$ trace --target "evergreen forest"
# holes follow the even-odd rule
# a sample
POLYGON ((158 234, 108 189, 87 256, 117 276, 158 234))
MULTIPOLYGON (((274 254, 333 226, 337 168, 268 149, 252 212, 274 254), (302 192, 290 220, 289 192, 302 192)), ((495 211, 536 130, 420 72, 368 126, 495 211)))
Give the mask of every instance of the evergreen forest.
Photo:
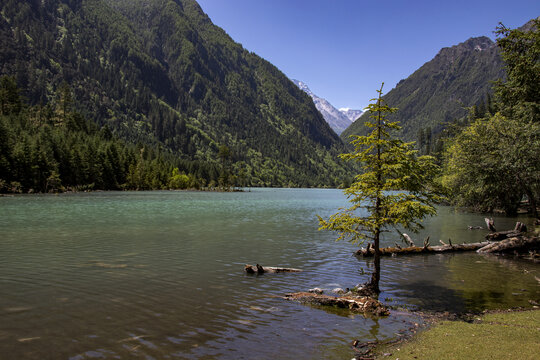
POLYGON ((217 185, 228 186, 336 187, 346 181, 351 168, 337 157, 346 147, 317 111, 311 99, 274 66, 236 43, 222 29, 216 28, 194 0, 152 0, 148 1, 96 0, 79 1, 65 0, 3 0, 0 4, 0 74, 10 78, 2 80, 12 94, 13 80, 21 98, 21 111, 2 113, 2 136, 10 136, 10 142, 3 143, 3 171, 0 176, 8 189, 47 191, 47 182, 40 179, 32 183, 13 169, 30 165, 25 176, 36 170, 32 162, 20 163, 17 154, 24 145, 32 150, 27 155, 33 158, 41 156, 48 165, 42 168, 41 178, 58 177, 64 186, 90 186, 94 189, 129 188, 165 188, 170 185, 166 179, 175 168, 201 186, 217 185), (67 175, 65 161, 58 152, 50 151, 63 135, 67 148, 74 148, 67 139, 86 139, 94 145, 78 149, 82 157, 87 151, 91 159, 100 159, 108 146, 114 146, 124 163, 112 165, 117 173, 115 179, 94 179, 98 174, 91 170, 88 178, 67 175), (142 159, 154 164, 144 183, 136 185, 129 180, 129 166, 142 159), (69 103, 70 111, 61 110, 62 102, 69 103), (58 111, 65 113, 65 121, 58 121, 58 111), (10 182, 19 182, 21 186, 10 186, 10 182))
MULTIPOLYGON (((468 108, 486 102, 492 93, 492 82, 505 76, 504 67, 499 48, 496 43, 486 37, 478 37, 469 39, 458 45, 441 49, 433 59, 426 63, 407 78, 402 80, 389 92, 384 97, 385 101, 398 108, 399 112, 390 116, 391 119, 400 121, 402 128, 399 133, 400 137, 407 141, 416 141, 424 148, 430 143, 430 148, 436 148, 435 138, 455 120, 467 116, 468 108)), ((367 131, 364 123, 369 120, 366 113, 361 118, 350 126, 340 136, 346 140, 351 134, 360 134, 365 135, 367 131)))
POLYGON ((225 168, 208 162, 203 164, 177 158, 171 152, 164 149, 141 144, 135 145, 127 143, 112 133, 107 125, 101 128, 74 110, 69 87, 64 86, 57 102, 43 106, 29 106, 23 102, 13 78, 3 77, 0 81, 0 192, 20 193, 25 192, 46 192, 131 189, 136 190, 159 189, 179 189, 224 186, 231 186, 223 180, 225 168))

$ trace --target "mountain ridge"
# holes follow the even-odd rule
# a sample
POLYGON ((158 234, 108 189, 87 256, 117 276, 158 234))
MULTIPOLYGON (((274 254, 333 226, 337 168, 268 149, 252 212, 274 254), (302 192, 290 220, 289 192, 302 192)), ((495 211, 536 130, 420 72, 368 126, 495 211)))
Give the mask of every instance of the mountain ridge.
POLYGON ((345 146, 316 109, 311 99, 299 89, 277 68, 232 40, 224 30, 214 25, 198 4, 191 0, 94 0, 81 2, 72 0, 28 1, 5 0, 2 5, 0 21, 0 45, 7 51, 0 55, 0 75, 14 76, 27 99, 34 105, 54 103, 63 81, 70 85, 77 105, 85 115, 101 126, 107 125, 116 134, 129 142, 149 144, 187 160, 217 163, 219 146, 227 146, 231 151, 232 171, 244 173, 250 186, 336 186, 347 173, 347 166, 336 158, 345 146))
MULTIPOLYGON (((427 62, 405 79, 399 81, 395 87, 385 94, 383 98, 389 106, 398 108, 397 113, 390 115, 393 119, 401 121, 402 129, 399 135, 407 141, 416 140, 418 132, 426 129, 435 134, 441 131, 447 123, 467 115, 467 107, 475 105, 485 100, 491 90, 491 82, 504 76, 503 64, 496 43, 487 37, 483 36, 470 38, 459 44, 449 47, 442 48, 431 60, 427 62)), ((366 134, 363 124, 367 119, 366 113, 341 134, 342 139, 346 139, 350 134, 366 134)))

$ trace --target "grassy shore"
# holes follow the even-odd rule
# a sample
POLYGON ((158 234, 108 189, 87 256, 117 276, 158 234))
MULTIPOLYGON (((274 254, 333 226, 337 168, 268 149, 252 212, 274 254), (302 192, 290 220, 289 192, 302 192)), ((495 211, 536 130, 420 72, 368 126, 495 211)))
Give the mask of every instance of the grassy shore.
POLYGON ((474 317, 473 322, 457 321, 443 321, 422 332, 408 342, 403 343, 386 348, 379 349, 377 359, 397 359, 401 360, 416 359, 436 359, 441 360, 474 359, 478 360, 485 359, 528 359, 535 360, 540 358, 540 310, 534 310, 491 313, 474 317))

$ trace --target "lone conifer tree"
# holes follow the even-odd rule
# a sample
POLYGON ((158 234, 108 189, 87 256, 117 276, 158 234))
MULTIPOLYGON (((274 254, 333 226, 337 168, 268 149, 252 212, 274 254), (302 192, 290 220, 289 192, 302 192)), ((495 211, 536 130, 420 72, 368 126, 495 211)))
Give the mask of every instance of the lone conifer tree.
POLYGON ((352 204, 350 208, 342 209, 327 220, 319 217, 320 230, 324 229, 339 232, 338 240, 347 239, 354 243, 362 243, 367 239, 373 241, 375 270, 370 281, 364 288, 368 293, 379 294, 380 266, 380 243, 381 235, 387 228, 399 226, 416 232, 422 228, 421 219, 428 215, 434 215, 436 211, 434 205, 442 199, 441 193, 437 191, 433 181, 438 169, 431 156, 417 156, 412 143, 406 143, 391 136, 391 131, 401 129, 397 122, 388 121, 385 116, 398 110, 387 106, 382 98, 383 83, 377 96, 367 108, 372 120, 364 124, 373 129, 368 136, 353 135, 354 152, 340 155, 342 159, 360 162, 363 172, 355 177, 355 182, 344 191, 352 204))

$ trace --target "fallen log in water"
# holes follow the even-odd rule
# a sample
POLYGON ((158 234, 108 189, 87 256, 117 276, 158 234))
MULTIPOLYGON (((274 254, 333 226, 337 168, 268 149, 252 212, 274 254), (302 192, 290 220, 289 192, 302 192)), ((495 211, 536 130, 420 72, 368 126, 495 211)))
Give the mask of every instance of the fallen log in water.
MULTIPOLYGON (((474 243, 454 244, 456 245, 448 244, 437 246, 426 246, 424 247, 412 246, 404 248, 394 247, 381 248, 380 251, 381 256, 397 255, 416 254, 442 253, 447 252, 473 251, 490 244, 489 240, 484 242, 474 243)), ((363 248, 357 251, 355 255, 360 255, 364 257, 370 257, 374 256, 374 248, 365 249, 363 248)))
POLYGON ((514 237, 497 242, 492 243, 488 245, 477 250, 478 253, 515 253, 513 252, 522 253, 527 253, 540 250, 540 237, 533 237, 517 236, 519 237, 514 237))
POLYGON ((300 272, 303 270, 299 269, 292 268, 272 267, 264 267, 258 264, 254 265, 252 265, 246 264, 244 268, 245 272, 251 274, 275 273, 286 272, 300 272))
MULTIPOLYGON (((441 246, 431 246, 419 247, 415 246, 404 248, 393 247, 381 248, 380 251, 381 256, 396 255, 419 254, 423 254, 466 251, 477 251, 480 253, 512 253, 525 254, 532 252, 540 251, 540 237, 526 237, 521 235, 515 237, 495 242, 488 241, 476 243, 460 244, 459 245, 445 244, 441 246)), ((364 257, 370 257, 374 256, 374 249, 370 248, 366 249, 362 248, 356 252, 356 255, 360 255, 364 257)))
POLYGON ((490 233, 485 236, 486 240, 491 241, 498 241, 503 240, 509 238, 515 237, 520 235, 520 232, 513 230, 507 230, 509 231, 505 231, 490 233))
POLYGON ((343 296, 337 297, 326 295, 307 292, 298 292, 284 295, 284 299, 298 301, 300 302, 323 306, 329 306, 348 309, 354 312, 364 313, 368 313, 380 316, 390 315, 386 306, 379 301, 370 297, 343 296))
POLYGON ((516 222, 515 229, 511 230, 496 232, 488 234, 485 236, 486 240, 493 241, 501 240, 514 237, 519 236, 523 233, 527 232, 527 228, 526 225, 520 222, 516 222))

